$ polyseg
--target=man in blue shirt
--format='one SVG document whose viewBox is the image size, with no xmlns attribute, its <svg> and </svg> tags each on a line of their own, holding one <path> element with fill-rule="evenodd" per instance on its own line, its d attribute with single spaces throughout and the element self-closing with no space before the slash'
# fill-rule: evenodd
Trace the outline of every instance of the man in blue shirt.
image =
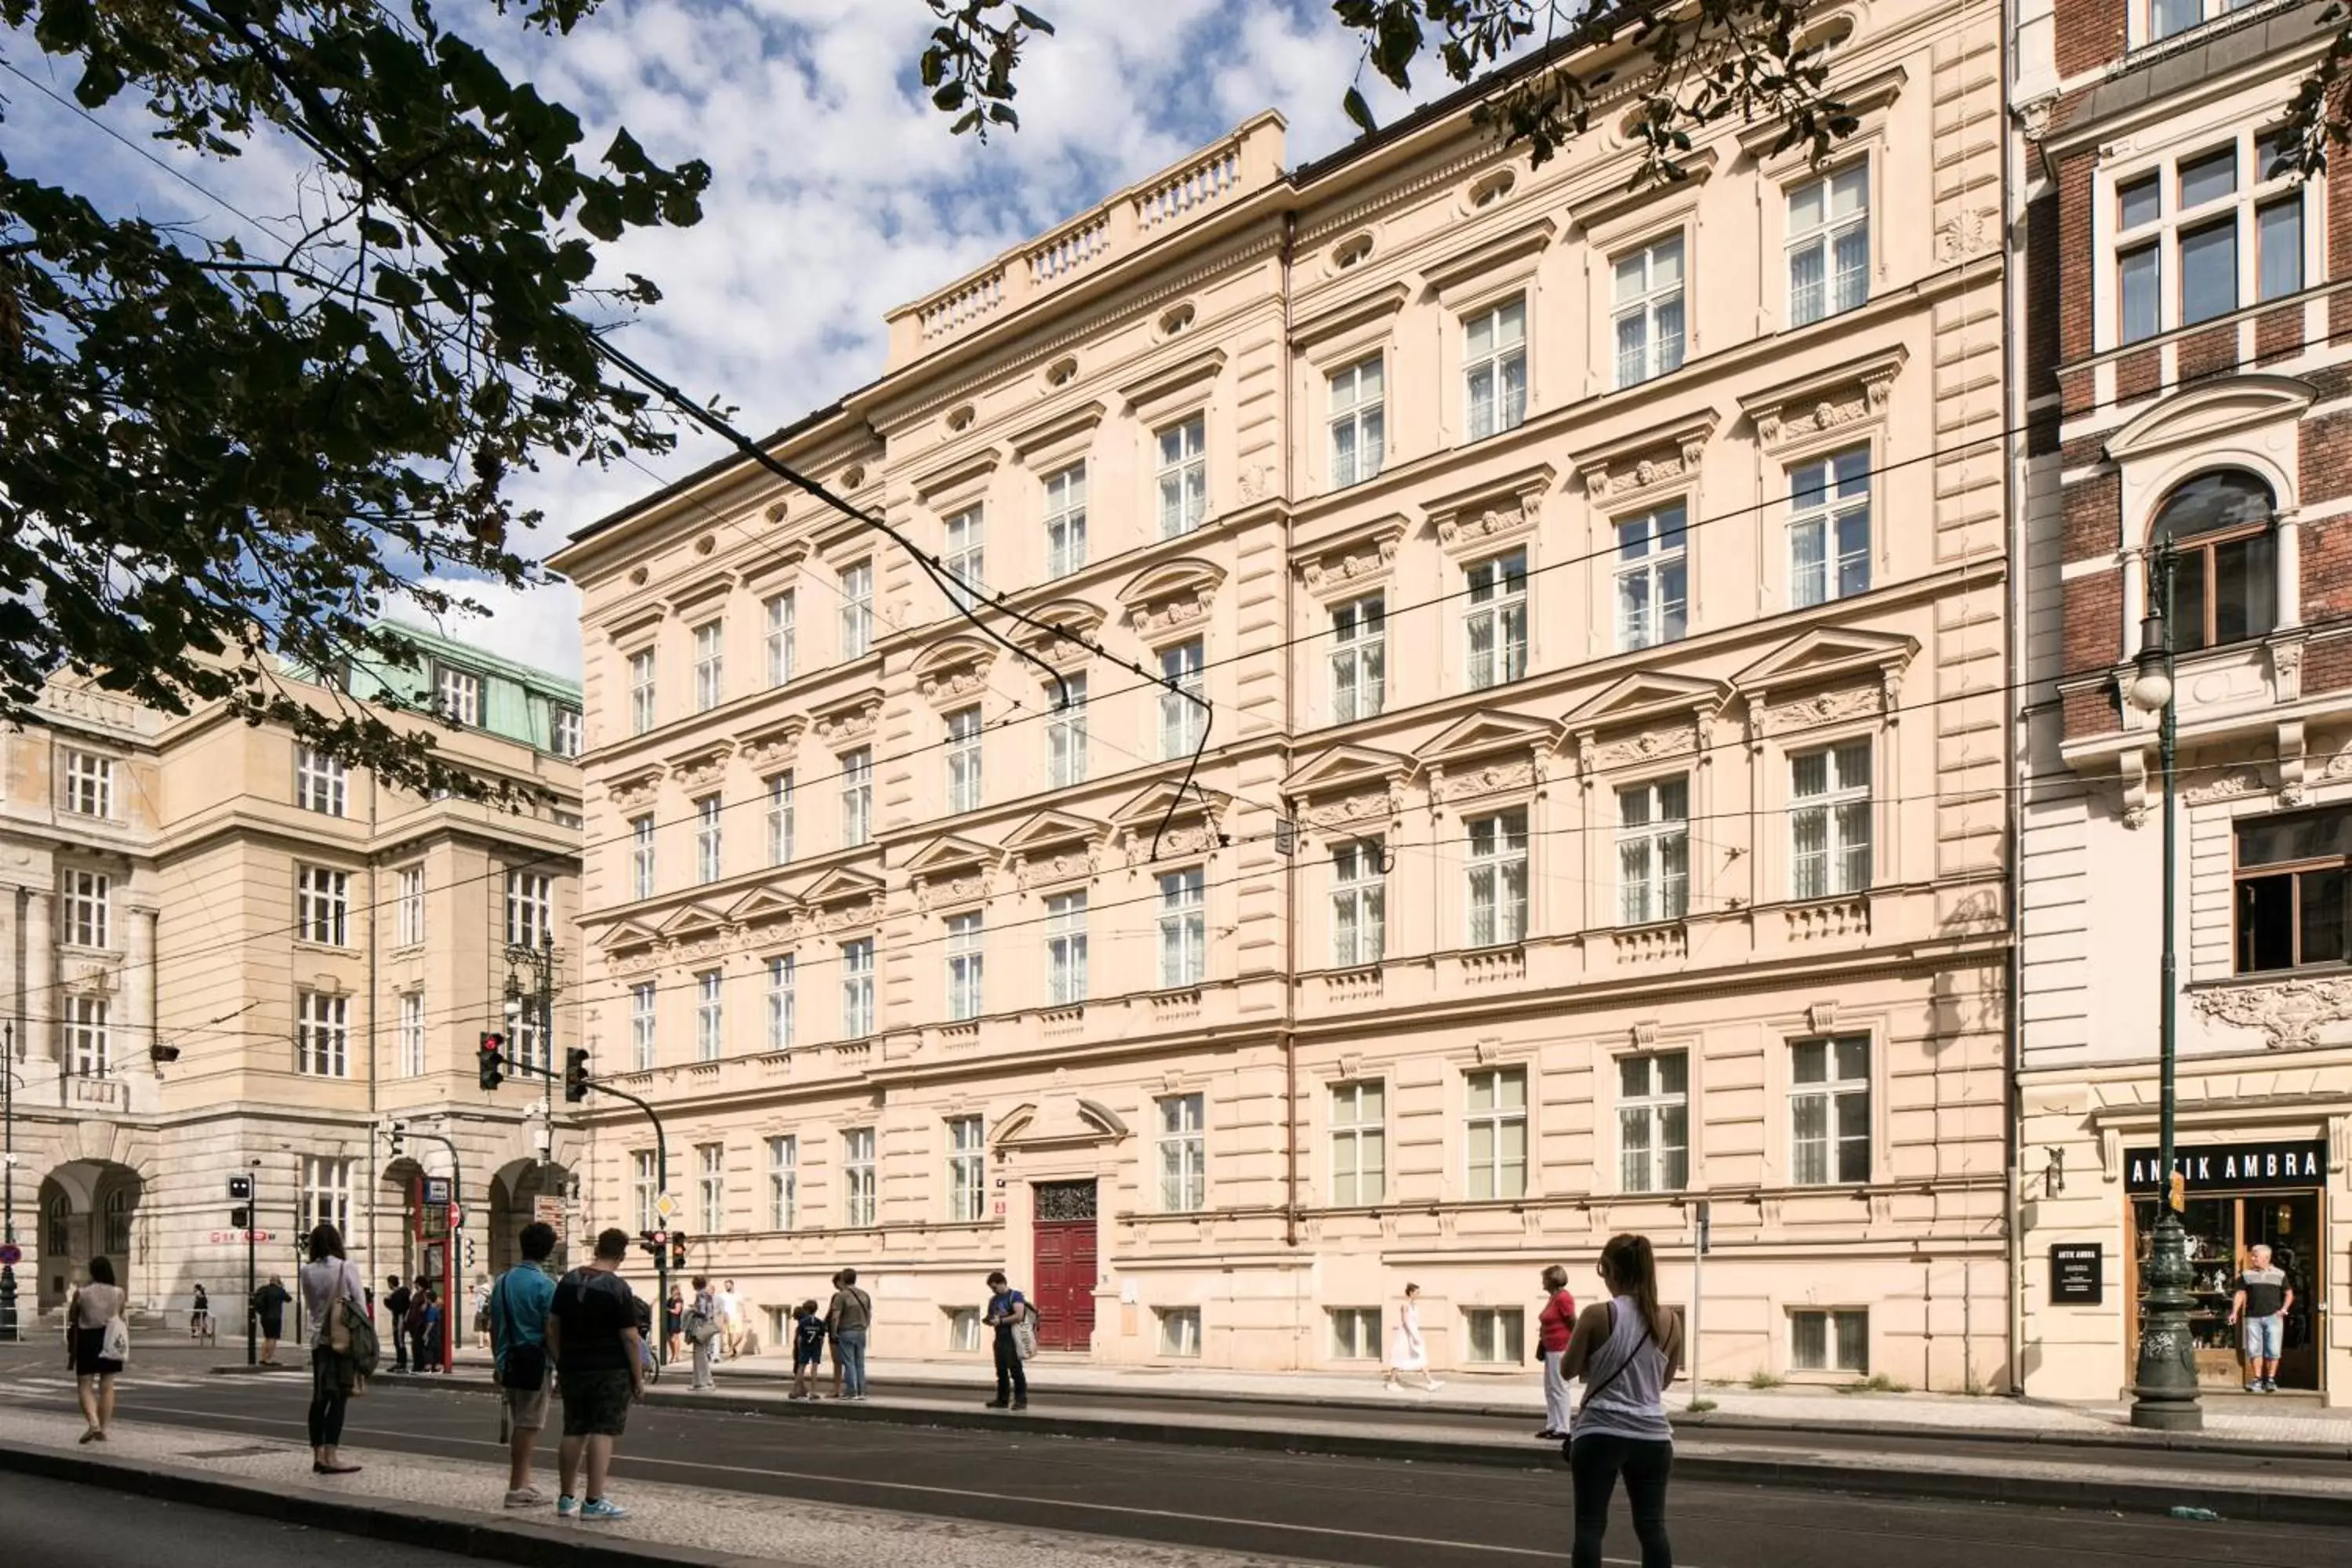
<svg viewBox="0 0 2352 1568">
<path fill-rule="evenodd" d="M 550 1500 L 531 1483 L 533 1450 L 548 1410 L 552 1369 L 545 1342 L 545 1324 L 557 1286 L 545 1268 L 557 1239 L 551 1226 L 536 1222 L 523 1227 L 518 1240 L 523 1261 L 504 1274 L 493 1289 L 488 1309 L 495 1365 L 509 1436 L 510 1471 L 505 1506 L 514 1510 L 543 1505 Z"/>
<path fill-rule="evenodd" d="M 1024 1410 L 1028 1404 L 1025 1373 L 1014 1328 L 1031 1310 L 1022 1293 L 1010 1288 L 1006 1276 L 999 1270 L 988 1276 L 986 1283 L 992 1293 L 982 1321 L 994 1330 L 995 1398 L 989 1403 L 988 1408 Z"/>
</svg>

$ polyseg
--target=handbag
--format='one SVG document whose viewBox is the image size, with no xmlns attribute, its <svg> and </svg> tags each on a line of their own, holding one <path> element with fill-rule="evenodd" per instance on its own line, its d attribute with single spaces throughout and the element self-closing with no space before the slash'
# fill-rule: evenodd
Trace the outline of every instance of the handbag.
<svg viewBox="0 0 2352 1568">
<path fill-rule="evenodd" d="M 107 1322 L 102 1331 L 100 1359 L 120 1363 L 127 1363 L 131 1351 L 130 1337 L 126 1321 L 120 1314 Z"/>
<path fill-rule="evenodd" d="M 1033 1359 L 1038 1351 L 1037 1313 L 1034 1304 L 1024 1300 L 1021 1313 L 1011 1325 L 1012 1333 L 1017 1353 L 1024 1362 Z"/>
<path fill-rule="evenodd" d="M 363 1393 L 365 1380 L 375 1373 L 380 1360 L 380 1343 L 371 1318 L 348 1294 L 349 1266 L 346 1262 L 338 1270 L 335 1290 L 327 1309 L 328 1349 L 344 1363 L 345 1380 L 354 1396 Z"/>
</svg>

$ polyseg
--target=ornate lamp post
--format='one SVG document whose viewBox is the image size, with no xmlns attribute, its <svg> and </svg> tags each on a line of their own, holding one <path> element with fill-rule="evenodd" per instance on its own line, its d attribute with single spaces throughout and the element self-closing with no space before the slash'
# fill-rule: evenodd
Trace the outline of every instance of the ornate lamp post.
<svg viewBox="0 0 2352 1568">
<path fill-rule="evenodd" d="M 2175 790 L 2177 732 L 2174 651 L 2169 626 L 2176 563 L 2169 540 L 2158 543 L 2135 673 L 2124 695 L 2135 709 L 2158 717 L 2158 748 L 2163 793 L 2159 1057 L 2159 1170 L 2164 1173 L 2149 1260 L 2141 1272 L 2144 1289 L 2130 1421 L 2137 1427 L 2177 1431 L 2202 1428 L 2190 1317 L 2194 1302 L 2188 1289 L 2191 1277 L 2175 1173 L 2177 1020 L 2176 890 L 2177 834 Z"/>
</svg>

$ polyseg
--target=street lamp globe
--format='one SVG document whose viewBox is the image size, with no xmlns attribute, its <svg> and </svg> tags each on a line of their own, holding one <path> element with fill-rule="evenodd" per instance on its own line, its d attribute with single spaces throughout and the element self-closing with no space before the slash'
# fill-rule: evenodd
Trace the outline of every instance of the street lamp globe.
<svg viewBox="0 0 2352 1568">
<path fill-rule="evenodd" d="M 2168 658 L 2168 632 L 2162 613 L 2154 609 L 2143 618 L 2141 647 L 2136 658 L 2134 676 L 2126 687 L 2125 699 L 2136 709 L 2146 714 L 2160 714 L 2171 700 L 2174 691 Z"/>
</svg>

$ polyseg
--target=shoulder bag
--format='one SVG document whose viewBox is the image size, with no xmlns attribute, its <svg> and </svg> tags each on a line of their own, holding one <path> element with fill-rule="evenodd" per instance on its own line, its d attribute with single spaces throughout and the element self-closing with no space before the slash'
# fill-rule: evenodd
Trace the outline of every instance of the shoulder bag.
<svg viewBox="0 0 2352 1568">
<path fill-rule="evenodd" d="M 1018 1355 L 1024 1362 L 1034 1358 L 1038 1350 L 1037 1314 L 1034 1305 L 1024 1299 L 1021 1304 L 1020 1311 L 1012 1323 L 1012 1334 Z"/>
<path fill-rule="evenodd" d="M 128 1302 L 119 1302 L 115 1315 L 104 1326 L 100 1352 L 100 1359 L 126 1364 L 130 1357 L 131 1342 L 125 1313 Z"/>
<path fill-rule="evenodd" d="M 380 1343 L 371 1318 L 347 1293 L 351 1266 L 345 1261 L 338 1268 L 334 1293 L 328 1306 L 328 1348 L 341 1360 L 349 1391 L 354 1397 L 363 1393 L 366 1380 L 376 1372 L 380 1357 Z"/>
</svg>

